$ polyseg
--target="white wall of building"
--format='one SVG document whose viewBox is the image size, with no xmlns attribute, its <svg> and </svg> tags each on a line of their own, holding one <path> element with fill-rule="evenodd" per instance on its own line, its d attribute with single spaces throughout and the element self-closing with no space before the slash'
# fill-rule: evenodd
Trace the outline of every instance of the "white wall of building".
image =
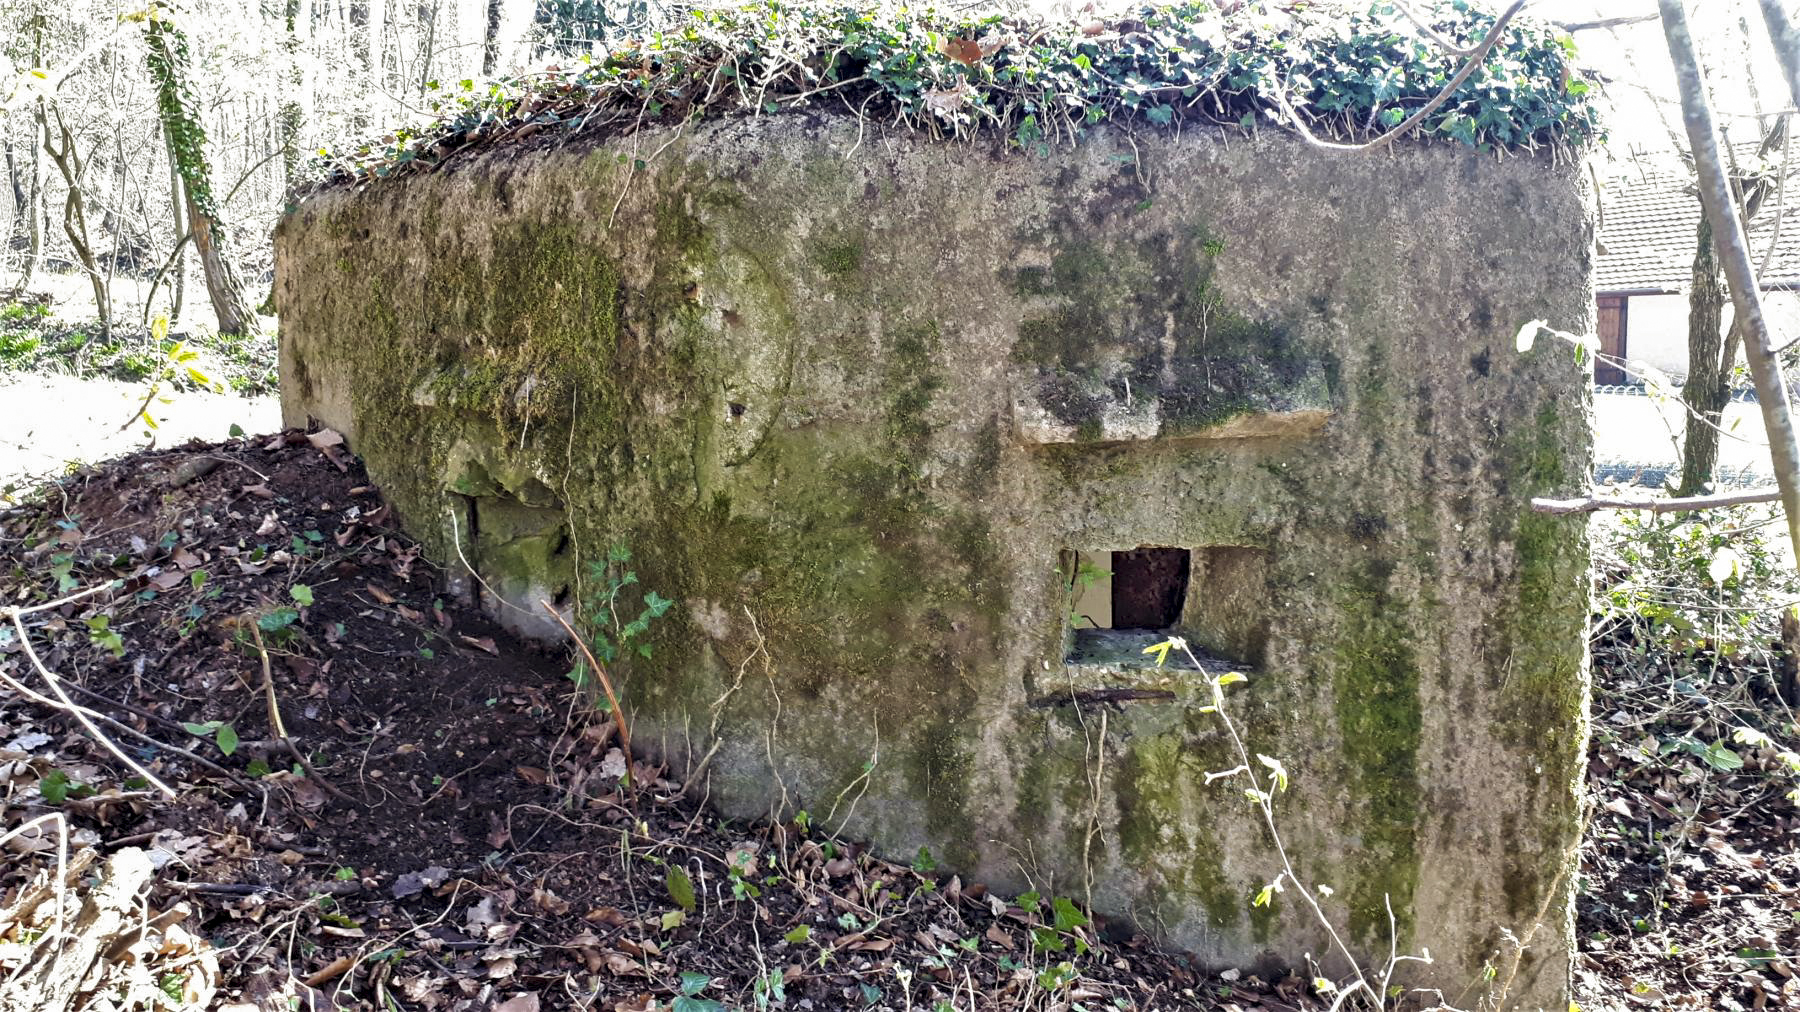
<svg viewBox="0 0 1800 1012">
<path fill-rule="evenodd" d="M 1632 363 L 1644 363 L 1662 372 L 1676 382 L 1685 380 L 1687 369 L 1687 298 L 1684 292 L 1653 295 L 1632 295 L 1627 300 L 1626 342 L 1625 357 Z M 1777 346 L 1800 336 L 1800 293 L 1783 291 L 1764 293 L 1765 313 L 1775 331 Z M 1728 302 L 1724 317 L 1725 326 L 1729 326 L 1733 313 Z"/>
</svg>

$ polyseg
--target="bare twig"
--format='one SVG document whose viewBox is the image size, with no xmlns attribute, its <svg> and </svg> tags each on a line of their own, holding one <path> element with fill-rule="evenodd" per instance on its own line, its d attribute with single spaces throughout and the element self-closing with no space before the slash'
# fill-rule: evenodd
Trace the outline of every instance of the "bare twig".
<svg viewBox="0 0 1800 1012">
<path fill-rule="evenodd" d="M 1571 34 L 1582 31 L 1600 29 L 1608 29 L 1642 23 L 1655 20 L 1659 15 L 1651 13 L 1604 18 L 1582 22 L 1552 22 L 1559 28 Z"/>
<path fill-rule="evenodd" d="M 109 583 L 47 604 L 27 608 L 11 607 L 0 608 L 0 617 L 11 620 L 27 658 L 56 697 L 55 702 L 35 692 L 1 672 L 0 677 L 20 692 L 71 714 L 93 738 L 134 772 L 170 799 L 176 798 L 176 792 L 117 746 L 89 717 L 92 712 L 74 702 L 66 693 L 54 673 L 50 671 L 36 651 L 23 622 L 23 614 L 59 606 L 112 589 L 113 584 Z"/>
<path fill-rule="evenodd" d="M 95 40 L 56 70 L 46 71 L 41 75 L 30 73 L 20 76 L 16 85 L 0 98 L 0 113 L 11 112 L 33 98 L 55 93 L 62 83 L 84 63 L 108 47 L 129 30 L 129 23 L 123 20 L 114 31 Z"/>
<path fill-rule="evenodd" d="M 1404 0 L 1394 0 L 1396 8 L 1424 34 L 1448 54 L 1461 57 L 1474 55 L 1481 47 L 1481 43 L 1466 47 L 1458 47 L 1446 37 L 1435 29 L 1427 22 L 1415 14 Z"/>
<path fill-rule="evenodd" d="M 1284 875 L 1293 885 L 1326 933 L 1335 948 L 1348 963 L 1355 982 L 1341 992 L 1331 1008 L 1335 1009 L 1360 989 L 1368 993 L 1379 1002 L 1382 998 L 1367 981 L 1360 963 L 1344 942 L 1329 918 L 1317 902 L 1314 892 L 1296 872 L 1291 862 L 1273 815 L 1273 793 L 1277 788 L 1272 782 L 1268 791 L 1258 789 L 1256 803 L 1282 865 Z M 1252 783 L 1256 783 L 1254 772 L 1256 765 L 1224 705 L 1222 676 L 1208 676 L 1214 710 L 1225 729 L 1239 759 L 1241 771 L 1250 776 Z M 1206 670 L 1184 640 L 1177 638 L 1173 641 L 1196 670 L 1204 674 Z"/>
<path fill-rule="evenodd" d="M 144 399 L 137 407 L 132 415 L 116 430 L 122 432 L 127 431 L 140 418 L 145 417 L 149 407 L 161 391 L 161 383 L 153 380 Z"/>
<path fill-rule="evenodd" d="M 719 733 L 726 706 L 733 695 L 741 688 L 747 667 L 766 647 L 759 634 L 757 644 L 738 666 L 734 682 L 723 690 L 711 705 L 711 721 L 708 735 L 711 740 L 709 747 L 699 762 L 690 768 L 682 792 L 693 797 L 697 786 L 705 784 L 707 771 L 713 758 L 724 742 Z M 746 605 L 744 611 L 754 621 L 754 616 Z"/>
<path fill-rule="evenodd" d="M 455 509 L 447 504 L 444 510 L 451 520 L 453 545 L 458 560 L 462 562 L 464 569 L 477 584 L 488 592 L 498 604 L 504 607 L 508 607 L 524 615 L 531 616 L 531 611 L 509 602 L 481 577 L 463 552 L 460 540 L 460 527 L 457 520 Z"/>
<path fill-rule="evenodd" d="M 548 600 L 539 600 L 542 607 L 567 632 L 596 674 L 618 724 L 621 746 L 626 762 L 625 782 L 635 806 L 637 799 L 636 782 L 628 721 L 612 685 L 606 670 L 598 661 L 584 640 Z"/>
<path fill-rule="evenodd" d="M 266 708 L 271 731 L 283 744 L 305 771 L 309 779 L 328 793 L 342 801 L 354 805 L 359 804 L 320 775 L 289 736 L 281 717 L 275 692 L 270 655 L 263 643 L 257 623 L 253 620 L 248 623 L 261 661 Z"/>
<path fill-rule="evenodd" d="M 91 849 L 83 850 L 83 859 L 71 863 L 68 851 L 69 838 L 67 821 L 62 812 L 52 812 L 29 820 L 20 826 L 0 836 L 1 845 L 45 823 L 53 824 L 57 833 L 56 869 L 47 887 L 22 893 L 7 912 L 9 923 L 24 923 L 46 899 L 55 898 L 53 934 L 60 940 L 63 936 L 65 897 L 69 881 L 92 861 L 97 853 Z M 26 961 L 5 982 L 10 985 L 28 966 Z M 11 926 L 0 921 L 0 926 Z"/>
<path fill-rule="evenodd" d="M 1284 88 L 1276 91 L 1277 101 L 1285 118 L 1310 146 L 1349 153 L 1365 153 L 1380 149 L 1409 132 L 1451 97 L 1482 63 L 1499 40 L 1507 24 L 1528 0 L 1514 0 L 1499 16 L 1495 23 L 1458 71 L 1442 89 L 1421 108 L 1397 126 L 1372 140 L 1359 144 L 1347 144 L 1325 141 L 1312 134 L 1288 100 Z"/>
<path fill-rule="evenodd" d="M 1596 512 L 1606 510 L 1641 510 L 1656 513 L 1686 512 L 1749 504 L 1781 501 L 1782 495 L 1778 489 L 1762 491 L 1687 497 L 1592 497 L 1568 499 L 1535 498 L 1530 502 L 1533 512 L 1555 515 Z"/>
<path fill-rule="evenodd" d="M 26 699 L 58 711 L 76 713 L 78 721 L 83 714 L 117 731 L 184 758 L 229 780 L 242 782 L 236 774 L 185 748 L 164 742 L 149 735 L 104 713 L 73 704 L 66 706 L 55 699 L 39 693 L 13 678 L 4 671 L 0 671 L 0 684 L 5 684 Z M 112 751 L 111 743 L 102 736 L 101 741 Z M 152 785 L 161 786 L 154 778 L 147 778 Z"/>
</svg>

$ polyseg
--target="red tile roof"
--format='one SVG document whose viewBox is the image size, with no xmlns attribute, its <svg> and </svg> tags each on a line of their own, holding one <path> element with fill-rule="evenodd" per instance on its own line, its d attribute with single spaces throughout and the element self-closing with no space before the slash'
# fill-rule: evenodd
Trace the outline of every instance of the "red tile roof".
<svg viewBox="0 0 1800 1012">
<path fill-rule="evenodd" d="M 1609 179 L 1602 193 L 1603 224 L 1600 255 L 1596 264 L 1596 288 L 1601 293 L 1631 291 L 1679 291 L 1689 285 L 1701 206 L 1691 178 L 1685 176 L 1650 174 Z M 1800 172 L 1790 169 L 1786 187 L 1786 210 L 1782 217 L 1775 255 L 1762 279 L 1766 288 L 1800 286 Z M 1771 194 L 1750 226 L 1752 260 L 1759 267 L 1775 234 L 1776 196 Z M 1739 150 L 1738 159 L 1755 158 L 1753 145 Z"/>
</svg>

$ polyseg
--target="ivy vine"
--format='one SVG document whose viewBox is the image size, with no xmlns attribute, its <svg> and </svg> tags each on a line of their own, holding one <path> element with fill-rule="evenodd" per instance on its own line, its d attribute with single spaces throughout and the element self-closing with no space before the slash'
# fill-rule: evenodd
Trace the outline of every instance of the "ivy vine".
<svg viewBox="0 0 1800 1012">
<path fill-rule="evenodd" d="M 218 223 L 221 217 L 211 189 L 210 173 L 206 160 L 206 134 L 199 115 L 199 106 L 191 87 L 191 59 L 186 35 L 174 25 L 167 11 L 153 4 L 143 19 L 149 73 L 156 86 L 156 98 L 160 119 L 168 135 L 175 163 L 194 208 L 211 222 Z"/>
<path fill-rule="evenodd" d="M 967 137 L 979 131 L 999 132 L 1018 148 L 1035 151 L 1074 141 L 1099 124 L 1124 121 L 1170 131 L 1195 122 L 1249 130 L 1282 120 L 1283 97 L 1314 133 L 1346 141 L 1373 136 L 1399 123 L 1444 88 L 1461 64 L 1381 0 L 1359 9 L 1253 1 L 1228 14 L 1203 1 L 1137 8 L 1110 20 L 1049 22 L 1010 15 L 970 16 L 933 10 L 765 0 L 745 7 L 695 11 L 671 30 L 619 44 L 605 54 L 493 81 L 432 85 L 434 119 L 344 153 L 321 151 L 316 167 L 325 178 L 384 177 L 434 166 L 468 148 L 556 131 L 620 134 L 647 126 L 729 114 L 758 115 L 798 107 L 829 107 L 938 136 Z M 1419 134 L 1492 152 L 1549 149 L 1563 155 L 1597 138 L 1600 130 L 1590 82 L 1574 64 L 1573 40 L 1550 26 L 1517 19 L 1465 84 L 1419 126 Z M 1468 44 L 1485 36 L 1495 17 L 1465 0 L 1448 0 L 1419 11 L 1441 35 Z"/>
</svg>

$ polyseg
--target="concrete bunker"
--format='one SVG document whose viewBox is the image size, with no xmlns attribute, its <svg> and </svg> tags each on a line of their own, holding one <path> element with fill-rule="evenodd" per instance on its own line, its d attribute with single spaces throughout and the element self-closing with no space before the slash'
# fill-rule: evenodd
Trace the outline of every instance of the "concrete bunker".
<svg viewBox="0 0 1800 1012">
<path fill-rule="evenodd" d="M 1147 660 L 1143 643 L 1176 632 L 1249 679 L 1231 703 L 1252 746 L 1287 763 L 1283 835 L 1307 876 L 1336 890 L 1326 909 L 1357 952 L 1385 959 L 1391 905 L 1402 951 L 1429 945 L 1436 962 L 1407 965 L 1407 983 L 1456 994 L 1514 966 L 1507 1007 L 1566 1009 L 1585 700 L 1586 545 L 1581 521 L 1531 515 L 1528 498 L 1578 486 L 1589 460 L 1585 375 L 1568 354 L 1514 351 L 1517 326 L 1536 317 L 1576 331 L 1588 325 L 1591 219 L 1576 164 L 1415 144 L 1351 161 L 1275 132 L 1095 130 L 1077 146 L 1028 155 L 994 142 L 951 145 L 811 113 L 731 119 L 472 156 L 441 172 L 311 194 L 276 234 L 285 415 L 342 430 L 407 524 L 457 580 L 464 562 L 521 609 L 581 600 L 585 567 L 627 544 L 643 585 L 679 602 L 619 674 L 643 742 L 680 767 L 713 750 L 711 796 L 731 814 L 761 815 L 784 796 L 819 819 L 847 789 L 861 800 L 839 831 L 905 857 L 926 846 L 942 864 L 1006 890 L 1035 880 L 1190 951 L 1208 967 L 1293 964 L 1327 949 L 1317 924 L 1295 903 L 1249 906 L 1273 872 L 1264 832 L 1238 792 L 1207 780 L 1233 761 L 1195 673 Z M 734 678 L 760 648 L 769 677 Z"/>
</svg>

